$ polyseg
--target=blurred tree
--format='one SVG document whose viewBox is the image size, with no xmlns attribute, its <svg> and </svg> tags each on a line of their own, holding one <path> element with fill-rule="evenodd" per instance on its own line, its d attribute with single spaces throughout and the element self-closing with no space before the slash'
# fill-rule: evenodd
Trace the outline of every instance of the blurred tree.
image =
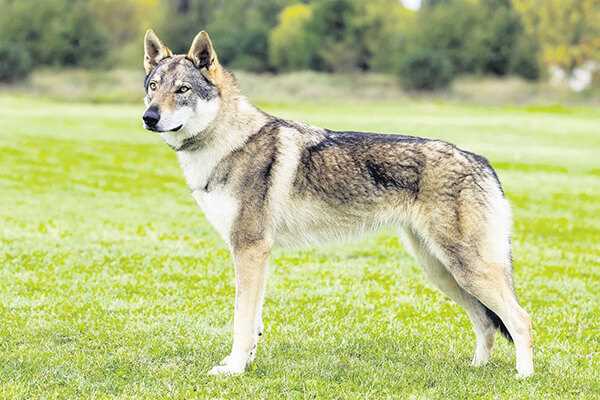
<svg viewBox="0 0 600 400">
<path fill-rule="evenodd" d="M 190 8 L 190 0 L 177 0 L 176 3 L 176 8 L 178 13 L 180 14 L 184 14 L 188 12 Z"/>
<path fill-rule="evenodd" d="M 404 44 L 408 28 L 414 21 L 414 12 L 405 9 L 398 0 L 372 0 L 368 2 L 353 0 L 316 0 L 306 4 L 298 3 L 285 9 L 280 18 L 280 23 L 271 36 L 272 61 L 275 67 L 286 69 L 310 68 L 329 71 L 369 70 L 392 71 L 396 64 L 395 58 Z M 284 54 L 287 60 L 298 60 L 292 65 L 282 65 Z"/>
<path fill-rule="evenodd" d="M 6 42 L 0 42 L 0 82 L 13 82 L 25 78 L 31 71 L 32 66 L 31 59 L 28 52 L 18 44 Z"/>
<path fill-rule="evenodd" d="M 0 16 L 0 40 L 18 44 L 27 51 L 35 66 L 43 65 L 94 66 L 103 61 L 108 51 L 109 38 L 107 32 L 94 15 L 90 2 L 82 0 L 46 0 L 42 2 L 3 0 L 1 5 L 3 12 Z"/>
<path fill-rule="evenodd" d="M 227 0 L 215 12 L 213 18 L 209 21 L 208 28 L 215 42 L 221 60 L 232 67 L 256 71 L 272 70 L 269 60 L 269 50 L 268 43 L 270 32 L 277 24 L 279 15 L 282 9 L 293 2 L 292 0 Z"/>
<path fill-rule="evenodd" d="M 481 72 L 501 76 L 511 73 L 516 73 L 528 79 L 536 79 L 539 75 L 539 68 L 537 60 L 537 46 L 534 38 L 526 33 L 519 15 L 512 7 L 510 0 L 479 0 L 482 8 L 482 18 L 474 32 L 476 41 L 481 41 L 481 45 L 486 51 L 482 56 Z"/>
<path fill-rule="evenodd" d="M 575 68 L 590 60 L 600 61 L 600 0 L 513 0 L 514 6 L 523 17 L 526 26 L 530 34 L 536 37 L 541 47 L 541 55 L 543 62 L 547 65 L 556 65 L 570 73 Z"/>
<path fill-rule="evenodd" d="M 312 3 L 313 15 L 306 27 L 310 42 L 319 42 L 314 59 L 313 68 L 321 70 L 336 71 L 352 70 L 357 68 L 366 69 L 367 50 L 364 46 L 364 41 L 360 40 L 360 28 L 352 24 L 357 11 L 358 0 L 314 0 Z"/>
<path fill-rule="evenodd" d="M 411 36 L 411 46 L 435 50 L 449 59 L 456 73 L 480 73 L 483 69 L 483 60 L 487 52 L 481 37 L 482 33 L 478 31 L 483 19 L 483 10 L 478 3 L 460 0 L 439 3 L 434 7 L 424 8 L 419 11 L 417 20 L 416 29 Z"/>
<path fill-rule="evenodd" d="M 398 72 L 400 64 L 407 65 L 408 59 L 431 60 L 446 70 L 439 57 L 449 60 L 453 73 L 489 73 L 499 75 L 517 73 L 530 79 L 538 76 L 536 39 L 545 25 L 536 19 L 536 28 L 524 31 L 520 14 L 513 9 L 511 0 L 427 0 L 418 12 L 407 10 L 399 0 L 64 0 L 46 0 L 42 2 L 11 0 L 0 0 L 0 5 L 5 12 L 0 15 L 0 39 L 21 44 L 36 65 L 95 65 L 106 60 L 110 48 L 113 63 L 139 65 L 142 48 L 140 41 L 144 29 L 153 26 L 168 46 L 178 53 L 186 52 L 194 36 L 202 29 L 210 32 L 222 62 L 230 67 L 258 71 L 288 70 L 308 68 L 327 71 L 369 70 Z M 588 32 L 590 17 L 578 16 L 588 24 L 575 24 L 574 30 L 582 29 L 581 42 L 575 55 L 591 54 L 596 42 Z M 549 0 L 549 3 L 562 2 L 582 5 L 578 10 L 593 13 L 589 5 L 600 0 Z M 527 5 L 537 0 L 513 0 Z"/>
<path fill-rule="evenodd" d="M 411 48 L 402 58 L 398 66 L 398 73 L 403 87 L 410 90 L 434 90 L 447 88 L 454 78 L 454 73 L 452 65 L 449 58 L 435 50 L 423 48 Z"/>
<path fill-rule="evenodd" d="M 194 36 L 203 29 L 209 32 L 214 42 L 221 61 L 231 67 L 259 71 L 270 69 L 268 43 L 270 31 L 277 23 L 277 17 L 282 9 L 293 1 L 291 0 L 189 0 L 185 1 L 177 0 L 163 0 L 165 4 L 165 13 L 160 31 L 169 47 L 178 52 L 186 52 Z"/>
<path fill-rule="evenodd" d="M 161 14 L 158 20 L 157 32 L 166 45 L 179 54 L 188 50 L 192 40 L 198 32 L 203 29 L 206 30 L 216 10 L 222 2 L 218 0 L 162 0 Z"/>
<path fill-rule="evenodd" d="M 94 14 L 104 28 L 105 27 L 111 39 L 112 44 L 119 45 L 133 41 L 140 42 L 139 37 L 152 21 L 152 15 L 158 11 L 158 6 L 159 0 L 89 0 Z"/>
<path fill-rule="evenodd" d="M 309 69 L 315 54 L 316 42 L 309 43 L 310 36 L 306 34 L 306 25 L 312 16 L 312 12 L 311 7 L 305 4 L 294 4 L 283 9 L 279 16 L 279 24 L 271 31 L 269 41 L 269 55 L 271 65 L 280 70 L 294 70 Z"/>
<path fill-rule="evenodd" d="M 428 8 L 436 6 L 442 4 L 447 3 L 452 0 L 421 0 L 421 8 Z"/>
<path fill-rule="evenodd" d="M 537 80 L 541 75 L 540 65 L 537 54 L 539 54 L 539 47 L 536 41 L 529 36 L 525 34 L 518 37 L 514 45 L 510 60 L 509 73 L 517 75 L 529 80 Z"/>
<path fill-rule="evenodd" d="M 95 17 L 105 29 L 110 40 L 111 60 L 120 65 L 139 66 L 144 53 L 140 42 L 145 30 L 156 25 L 158 17 L 162 15 L 159 0 L 89 0 Z"/>
<path fill-rule="evenodd" d="M 418 13 L 417 23 L 409 41 L 409 47 L 418 47 L 436 51 L 450 60 L 456 74 L 492 74 L 501 76 L 510 73 L 518 73 L 529 79 L 537 79 L 538 73 L 535 41 L 525 34 L 520 18 L 511 5 L 510 0 L 451 0 L 439 2 L 434 6 L 421 9 Z"/>
<path fill-rule="evenodd" d="M 409 33 L 414 30 L 414 25 L 416 21 L 416 13 L 406 8 L 397 0 L 373 0 L 366 2 L 358 2 L 357 11 L 352 19 L 352 23 L 360 34 L 359 40 L 362 41 L 363 54 L 364 58 L 362 62 L 369 70 L 384 71 L 393 71 L 397 63 L 396 58 L 405 51 Z"/>
</svg>

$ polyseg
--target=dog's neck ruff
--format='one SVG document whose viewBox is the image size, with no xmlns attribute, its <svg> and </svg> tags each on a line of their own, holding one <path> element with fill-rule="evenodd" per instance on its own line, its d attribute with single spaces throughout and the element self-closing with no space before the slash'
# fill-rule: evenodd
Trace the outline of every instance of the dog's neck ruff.
<svg viewBox="0 0 600 400">
<path fill-rule="evenodd" d="M 207 144 L 208 140 L 206 140 L 205 130 L 186 138 L 185 137 L 182 144 L 178 147 L 172 145 L 167 143 L 170 148 L 176 152 L 181 152 L 186 151 L 190 152 L 198 150 L 202 148 Z"/>
<path fill-rule="evenodd" d="M 238 97 L 222 105 L 222 112 L 207 128 L 188 138 L 183 140 L 181 145 L 175 150 L 188 185 L 192 192 L 205 188 L 209 178 L 216 166 L 227 156 L 245 145 L 249 137 L 258 132 L 268 121 L 269 116 L 249 104 L 245 98 Z"/>
<path fill-rule="evenodd" d="M 218 116 L 216 121 L 211 122 L 208 126 L 189 136 L 183 139 L 181 144 L 178 146 L 174 146 L 168 143 L 169 147 L 176 152 L 192 152 L 204 149 L 211 144 L 214 140 L 212 140 L 215 136 L 217 130 L 218 120 Z"/>
<path fill-rule="evenodd" d="M 179 147 L 168 144 L 175 152 L 192 152 L 204 149 L 213 144 L 220 142 L 238 141 L 240 138 L 226 138 L 235 132 L 242 133 L 242 136 L 248 136 L 254 133 L 253 128 L 258 129 L 265 123 L 266 114 L 252 106 L 244 97 L 237 97 L 228 104 L 222 104 L 217 117 L 207 127 L 184 139 Z M 245 140 L 245 138 L 241 138 L 241 145 Z"/>
</svg>

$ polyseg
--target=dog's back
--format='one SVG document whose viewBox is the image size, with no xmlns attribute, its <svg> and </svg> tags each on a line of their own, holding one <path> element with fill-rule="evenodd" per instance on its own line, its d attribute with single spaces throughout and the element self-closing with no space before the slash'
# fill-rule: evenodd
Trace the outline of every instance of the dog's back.
<svg viewBox="0 0 600 400">
<path fill-rule="evenodd" d="M 296 244 L 300 241 L 320 242 L 324 239 L 337 239 L 368 230 L 376 229 L 383 225 L 395 224 L 419 230 L 433 224 L 452 224 L 452 231 L 458 229 L 469 231 L 476 225 L 482 226 L 492 200 L 502 198 L 500 184 L 493 170 L 485 158 L 461 150 L 445 142 L 409 136 L 365 133 L 361 132 L 338 132 L 273 118 L 257 135 L 267 135 L 271 137 L 257 153 L 270 160 L 269 185 L 264 186 L 269 192 L 272 222 L 276 239 L 289 244 Z M 473 227 L 459 226 L 470 223 Z"/>
</svg>

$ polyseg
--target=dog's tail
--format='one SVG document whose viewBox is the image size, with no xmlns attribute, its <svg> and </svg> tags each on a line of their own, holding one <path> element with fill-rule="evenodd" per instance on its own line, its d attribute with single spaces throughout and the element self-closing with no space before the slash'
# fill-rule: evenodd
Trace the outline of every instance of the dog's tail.
<svg viewBox="0 0 600 400">
<path fill-rule="evenodd" d="M 510 333 L 504 323 L 499 317 L 499 316 L 490 309 L 481 303 L 485 310 L 486 314 L 495 326 L 505 338 L 511 342 L 513 342 L 513 339 Z"/>
</svg>

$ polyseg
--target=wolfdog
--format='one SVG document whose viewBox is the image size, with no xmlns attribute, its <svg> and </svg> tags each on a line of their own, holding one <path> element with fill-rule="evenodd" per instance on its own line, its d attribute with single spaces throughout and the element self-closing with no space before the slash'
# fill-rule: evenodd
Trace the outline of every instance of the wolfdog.
<svg viewBox="0 0 600 400">
<path fill-rule="evenodd" d="M 150 29 L 144 38 L 145 97 L 144 128 L 158 133 L 175 152 L 192 195 L 210 222 L 230 248 L 235 267 L 236 283 L 232 351 L 208 373 L 229 375 L 243 373 L 256 356 L 258 338 L 262 333 L 262 310 L 269 253 L 274 245 L 308 243 L 374 230 L 383 225 L 397 226 L 408 251 L 417 259 L 430 279 L 440 290 L 465 309 L 473 325 L 476 341 L 472 365 L 481 366 L 489 360 L 496 329 L 515 342 L 517 376 L 526 377 L 533 373 L 531 325 L 529 316 L 518 303 L 513 286 L 510 237 L 511 211 L 496 174 L 486 159 L 442 141 L 401 135 L 333 131 L 274 117 L 253 106 L 241 95 L 233 75 L 221 66 L 209 35 L 204 30 L 195 37 L 187 54 L 175 56 Z"/>
</svg>

